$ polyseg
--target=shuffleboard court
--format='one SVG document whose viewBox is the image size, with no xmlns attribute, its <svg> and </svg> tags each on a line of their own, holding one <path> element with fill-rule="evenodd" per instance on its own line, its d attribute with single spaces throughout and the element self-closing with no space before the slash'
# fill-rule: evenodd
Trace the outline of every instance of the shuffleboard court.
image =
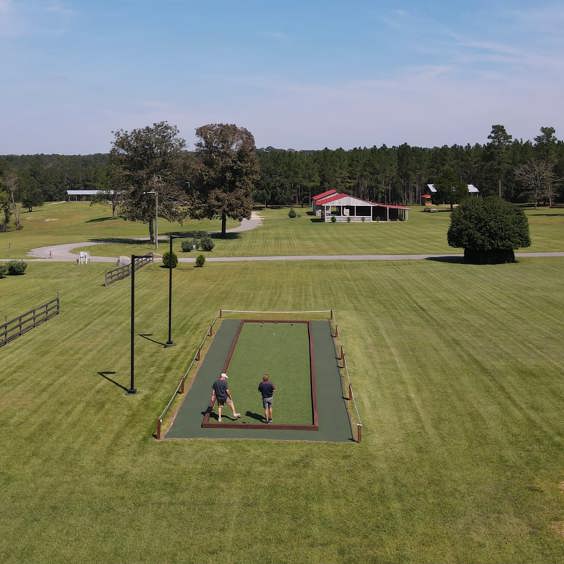
<svg viewBox="0 0 564 564">
<path fill-rule="evenodd" d="M 239 330 L 235 337 L 224 368 L 229 377 L 228 383 L 236 405 L 242 417 L 238 419 L 233 419 L 228 409 L 224 410 L 221 425 L 255 425 L 264 423 L 262 403 L 258 388 L 262 375 L 267 372 L 276 387 L 274 408 L 276 424 L 304 426 L 314 426 L 314 406 L 312 400 L 312 360 L 310 356 L 310 339 L 308 322 L 260 321 L 243 320 L 240 324 Z M 215 410 L 203 424 L 219 425 Z"/>
<path fill-rule="evenodd" d="M 306 322 L 246 322 L 240 319 L 224 319 L 221 324 L 182 404 L 178 410 L 171 427 L 166 434 L 166 439 L 187 438 L 255 438 L 284 440 L 351 441 L 353 437 L 343 394 L 336 353 L 329 322 L 317 320 Z M 236 423 L 230 419 L 230 409 L 224 409 L 224 420 L 227 425 L 217 423 L 213 416 L 209 418 L 210 426 L 202 426 L 209 403 L 212 383 L 227 365 L 229 381 L 237 409 L 244 417 Z M 274 410 L 275 425 L 261 424 L 262 404 L 257 388 L 261 375 L 267 369 L 277 387 Z M 316 390 L 312 390 L 311 363 L 314 367 Z M 314 400 L 317 407 L 317 425 L 313 425 L 314 421 Z"/>
</svg>

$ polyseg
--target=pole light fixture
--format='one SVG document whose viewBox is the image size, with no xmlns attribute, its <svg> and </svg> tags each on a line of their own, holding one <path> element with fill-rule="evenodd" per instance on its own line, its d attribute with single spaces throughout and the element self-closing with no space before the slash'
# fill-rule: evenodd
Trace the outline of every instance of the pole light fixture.
<svg viewBox="0 0 564 564">
<path fill-rule="evenodd" d="M 152 255 L 131 255 L 131 261 L 130 265 L 131 271 L 131 295 L 130 318 L 130 386 L 126 393 L 130 394 L 134 394 L 138 391 L 135 386 L 135 282 L 136 260 L 149 257 Z"/>
</svg>

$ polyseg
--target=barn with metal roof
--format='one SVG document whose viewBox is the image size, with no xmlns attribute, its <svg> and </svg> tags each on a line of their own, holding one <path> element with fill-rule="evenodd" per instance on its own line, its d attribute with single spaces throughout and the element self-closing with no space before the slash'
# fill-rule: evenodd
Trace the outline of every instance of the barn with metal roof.
<svg viewBox="0 0 564 564">
<path fill-rule="evenodd" d="M 348 194 L 330 190 L 317 195 L 312 198 L 312 202 L 313 210 L 317 216 L 326 222 L 355 222 L 392 221 L 397 220 L 404 221 L 408 219 L 409 207 L 400 205 L 377 203 L 355 197 Z"/>
</svg>

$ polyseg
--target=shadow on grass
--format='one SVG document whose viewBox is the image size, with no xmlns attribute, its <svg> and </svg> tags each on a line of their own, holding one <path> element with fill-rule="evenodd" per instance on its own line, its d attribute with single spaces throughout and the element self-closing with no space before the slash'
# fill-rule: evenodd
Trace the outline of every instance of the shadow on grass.
<svg viewBox="0 0 564 564">
<path fill-rule="evenodd" d="M 90 220 L 85 221 L 85 223 L 97 223 L 112 220 L 124 219 L 119 216 L 107 216 L 105 217 L 101 217 L 89 219 Z"/>
<path fill-rule="evenodd" d="M 444 255 L 446 256 L 430 257 L 425 258 L 425 260 L 439 262 L 459 264 L 465 264 L 464 257 L 463 255 L 458 256 L 448 255 Z"/>
<path fill-rule="evenodd" d="M 149 341 L 159 345 L 163 347 L 166 347 L 166 344 L 155 339 L 151 338 L 153 334 L 151 333 L 140 333 L 137 335 Z"/>
<path fill-rule="evenodd" d="M 313 217 L 309 220 L 313 223 L 324 223 L 324 219 L 317 217 Z"/>
<path fill-rule="evenodd" d="M 128 391 L 128 388 L 110 377 L 110 375 L 113 375 L 117 373 L 114 371 L 98 371 L 97 374 L 103 378 L 116 386 L 126 392 Z"/>
<path fill-rule="evenodd" d="M 193 231 L 178 231 L 168 232 L 165 234 L 168 238 L 168 235 L 173 235 L 174 237 L 187 239 L 194 238 L 198 239 L 207 236 L 213 239 L 235 240 L 240 238 L 240 233 L 227 233 L 223 236 L 220 232 L 204 232 L 200 230 L 195 230 Z"/>
<path fill-rule="evenodd" d="M 263 415 L 254 412 L 248 411 L 246 411 L 245 415 L 248 417 L 264 423 L 265 422 L 264 417 Z"/>
<path fill-rule="evenodd" d="M 110 243 L 125 244 L 138 245 L 149 244 L 150 240 L 147 238 L 140 239 L 132 238 L 110 237 L 98 237 L 96 238 L 90 238 L 89 241 L 100 243 Z"/>
<path fill-rule="evenodd" d="M 564 216 L 564 213 L 552 213 L 554 214 L 546 213 L 536 213 L 532 212 L 527 215 L 530 217 L 560 217 Z"/>
</svg>

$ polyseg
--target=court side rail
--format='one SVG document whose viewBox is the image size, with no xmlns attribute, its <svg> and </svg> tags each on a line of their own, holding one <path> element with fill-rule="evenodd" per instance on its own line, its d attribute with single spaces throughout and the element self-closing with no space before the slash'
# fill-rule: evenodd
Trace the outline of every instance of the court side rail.
<svg viewBox="0 0 564 564">
<path fill-rule="evenodd" d="M 189 365 L 181 377 L 174 391 L 165 407 L 157 419 L 156 426 L 156 430 L 154 435 L 157 440 L 161 439 L 163 435 L 163 422 L 169 410 L 177 396 L 184 393 L 186 380 L 195 364 L 201 360 L 202 349 L 207 339 L 213 336 L 213 329 L 220 316 L 216 316 L 211 322 L 207 328 L 205 334 L 197 347 Z"/>
<path fill-rule="evenodd" d="M 362 432 L 363 426 L 353 389 L 345 353 L 342 343 L 342 329 L 340 334 L 335 312 L 331 309 L 331 318 L 334 323 L 334 331 L 332 327 L 332 337 L 334 338 L 338 356 L 337 359 L 342 362 L 342 366 L 339 366 L 339 371 L 344 378 L 344 383 L 348 391 L 347 399 L 353 407 L 354 412 L 356 415 L 356 442 L 360 443 L 362 438 Z M 337 346 L 336 338 L 339 338 L 339 345 Z"/>
</svg>

